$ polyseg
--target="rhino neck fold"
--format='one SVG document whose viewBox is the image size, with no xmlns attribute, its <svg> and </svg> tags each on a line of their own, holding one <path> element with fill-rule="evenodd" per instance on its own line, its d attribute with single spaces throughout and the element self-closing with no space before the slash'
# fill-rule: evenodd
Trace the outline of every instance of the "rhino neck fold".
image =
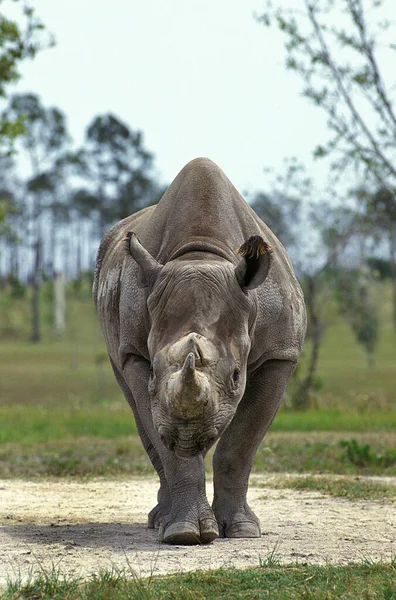
<svg viewBox="0 0 396 600">
<path fill-rule="evenodd" d="M 226 244 L 219 240 L 215 240 L 210 237 L 204 236 L 195 236 L 183 240 L 172 249 L 167 260 L 171 261 L 193 252 L 198 252 L 209 253 L 235 263 L 235 255 L 232 249 Z"/>
</svg>

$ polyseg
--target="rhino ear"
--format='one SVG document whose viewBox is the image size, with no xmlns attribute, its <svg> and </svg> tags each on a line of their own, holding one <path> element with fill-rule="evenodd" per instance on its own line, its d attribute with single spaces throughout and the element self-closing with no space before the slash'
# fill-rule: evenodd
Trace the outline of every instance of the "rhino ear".
<svg viewBox="0 0 396 600">
<path fill-rule="evenodd" d="M 271 261 L 272 248 L 259 236 L 251 236 L 235 253 L 242 257 L 235 269 L 235 275 L 239 284 L 243 290 L 251 290 L 262 284 L 267 276 L 270 267 Z"/>
<path fill-rule="evenodd" d="M 158 263 L 142 245 L 139 241 L 135 233 L 129 231 L 126 238 L 127 250 L 139 266 L 139 271 L 138 282 L 141 287 L 147 287 L 151 288 L 163 267 L 160 263 Z"/>
</svg>

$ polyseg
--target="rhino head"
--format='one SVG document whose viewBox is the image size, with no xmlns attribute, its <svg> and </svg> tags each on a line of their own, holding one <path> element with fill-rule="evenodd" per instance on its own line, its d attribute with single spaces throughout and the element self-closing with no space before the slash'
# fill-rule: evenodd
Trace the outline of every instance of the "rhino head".
<svg viewBox="0 0 396 600">
<path fill-rule="evenodd" d="M 153 422 L 165 446 L 183 458 L 189 458 L 207 450 L 217 439 L 231 421 L 245 390 L 247 361 L 256 314 L 254 300 L 248 292 L 262 283 L 268 274 L 272 249 L 258 236 L 251 238 L 239 248 L 240 260 L 236 266 L 215 256 L 203 261 L 200 255 L 193 255 L 191 260 L 173 260 L 161 266 L 140 243 L 134 234 L 128 234 L 128 246 L 130 253 L 139 266 L 139 281 L 149 289 L 147 303 L 151 324 L 148 340 L 148 348 L 151 360 L 151 372 L 149 384 Z"/>
</svg>

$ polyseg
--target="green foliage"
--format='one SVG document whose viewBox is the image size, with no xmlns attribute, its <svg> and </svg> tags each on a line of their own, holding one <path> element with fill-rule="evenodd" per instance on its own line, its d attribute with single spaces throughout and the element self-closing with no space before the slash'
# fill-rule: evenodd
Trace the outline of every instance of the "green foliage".
<svg viewBox="0 0 396 600">
<path fill-rule="evenodd" d="M 352 463 L 347 457 L 344 449 L 339 443 L 345 439 L 345 432 L 334 430 L 333 431 L 313 430 L 304 433 L 296 430 L 287 432 L 271 430 L 258 449 L 254 465 L 254 473 L 308 473 L 354 474 L 359 475 L 396 475 L 396 464 L 394 448 L 396 444 L 396 435 L 391 431 L 372 431 L 368 429 L 360 432 L 349 430 L 348 434 L 361 446 L 370 445 L 370 451 L 379 459 L 366 462 L 357 460 Z"/>
<path fill-rule="evenodd" d="M 392 449 L 388 449 L 383 453 L 378 453 L 372 450 L 369 444 L 361 444 L 355 439 L 348 439 L 346 440 L 341 440 L 340 444 L 345 450 L 343 457 L 344 459 L 354 465 L 361 467 L 366 467 L 372 465 L 386 467 L 396 465 L 396 450 Z"/>
<path fill-rule="evenodd" d="M 351 325 L 356 337 L 357 342 L 363 346 L 369 355 L 369 364 L 371 364 L 372 357 L 376 346 L 378 335 L 378 323 L 376 307 L 370 296 L 370 287 L 374 283 L 368 279 L 367 274 L 363 269 L 353 271 L 351 270 L 343 271 L 339 269 L 335 274 L 334 288 L 341 312 L 346 318 Z"/>
<path fill-rule="evenodd" d="M 390 279 L 392 275 L 390 261 L 382 258 L 372 256 L 367 258 L 367 264 L 370 269 L 372 274 L 378 277 L 382 280 Z"/>
<path fill-rule="evenodd" d="M 53 44 L 53 40 L 45 35 L 43 23 L 37 17 L 31 4 L 19 2 L 21 6 L 19 18 L 14 20 L 7 17 L 3 11 L 0 15 L 0 98 L 6 98 L 8 87 L 20 78 L 19 68 L 22 61 L 28 58 L 32 59 L 40 50 Z M 9 151 L 13 140 L 24 131 L 23 119 L 19 117 L 9 119 L 4 114 L 0 119 L 0 153 Z M 0 4 L 11 4 L 2 0 Z"/>
<path fill-rule="evenodd" d="M 65 151 L 70 140 L 67 129 L 66 118 L 62 111 L 56 107 L 45 108 L 38 96 L 32 93 L 25 93 L 12 95 L 7 107 L 3 113 L 3 118 L 9 121 L 15 121 L 20 120 L 23 124 L 23 129 L 20 140 L 22 147 L 27 154 L 32 170 L 32 177 L 27 186 L 29 191 L 33 192 L 44 191 L 53 191 L 55 185 L 51 179 L 51 172 L 46 170 L 53 167 L 54 161 L 60 153 Z"/>
<path fill-rule="evenodd" d="M 87 211 L 90 207 L 99 212 L 100 224 L 102 229 L 112 223 L 128 216 L 140 208 L 149 204 L 152 196 L 157 192 L 152 171 L 153 155 L 143 146 L 143 135 L 141 131 L 134 131 L 126 124 L 112 114 L 96 116 L 86 129 L 86 139 L 84 147 L 81 151 L 81 156 L 86 178 L 94 185 L 95 194 L 81 188 L 73 200 L 80 209 Z"/>
<path fill-rule="evenodd" d="M 14 276 L 10 275 L 8 279 L 8 282 L 11 288 L 11 298 L 15 299 L 19 298 L 20 299 L 25 297 L 26 291 L 26 285 L 20 282 L 21 281 Z"/>
</svg>

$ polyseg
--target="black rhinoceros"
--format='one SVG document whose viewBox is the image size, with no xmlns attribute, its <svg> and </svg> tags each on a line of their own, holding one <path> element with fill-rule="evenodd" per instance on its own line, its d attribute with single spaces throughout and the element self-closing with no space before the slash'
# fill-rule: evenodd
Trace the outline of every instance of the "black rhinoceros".
<svg viewBox="0 0 396 600">
<path fill-rule="evenodd" d="M 302 292 L 284 248 L 267 226 L 258 218 L 219 167 L 208 159 L 200 158 L 188 163 L 171 184 L 157 205 L 143 209 L 118 223 L 104 235 L 98 253 L 94 286 L 94 299 L 116 379 L 133 410 L 140 437 L 160 480 L 158 503 L 148 515 L 149 528 L 159 527 L 159 541 L 178 544 L 207 543 L 218 537 L 260 537 L 260 523 L 246 501 L 249 476 L 257 448 L 276 414 L 287 383 L 296 366 L 306 331 L 306 316 Z M 211 508 L 205 492 L 204 453 L 219 439 L 213 458 L 214 498 Z"/>
</svg>

